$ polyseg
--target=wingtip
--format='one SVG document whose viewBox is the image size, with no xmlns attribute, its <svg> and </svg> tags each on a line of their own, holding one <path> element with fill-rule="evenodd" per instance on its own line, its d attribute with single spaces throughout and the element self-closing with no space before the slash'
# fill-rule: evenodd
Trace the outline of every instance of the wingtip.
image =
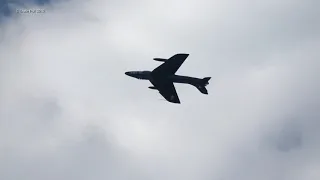
<svg viewBox="0 0 320 180">
<path fill-rule="evenodd" d="M 167 100 L 170 102 L 176 104 L 180 104 L 181 103 L 179 99 L 175 99 L 173 100 Z"/>
<path fill-rule="evenodd" d="M 173 103 L 177 104 L 181 104 L 180 100 L 176 100 L 178 101 L 170 101 Z"/>
<path fill-rule="evenodd" d="M 181 53 L 178 55 L 187 56 L 188 58 L 189 54 L 185 53 Z"/>
<path fill-rule="evenodd" d="M 188 53 L 187 53 L 177 53 L 176 56 L 185 56 L 186 59 L 189 55 Z"/>
</svg>

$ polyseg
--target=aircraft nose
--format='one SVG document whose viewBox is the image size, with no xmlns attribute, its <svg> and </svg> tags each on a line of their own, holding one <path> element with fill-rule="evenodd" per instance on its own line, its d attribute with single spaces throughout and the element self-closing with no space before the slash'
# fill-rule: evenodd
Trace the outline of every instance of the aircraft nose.
<svg viewBox="0 0 320 180">
<path fill-rule="evenodd" d="M 125 75 L 132 77 L 133 77 L 131 73 L 128 71 L 129 72 L 125 72 Z"/>
</svg>

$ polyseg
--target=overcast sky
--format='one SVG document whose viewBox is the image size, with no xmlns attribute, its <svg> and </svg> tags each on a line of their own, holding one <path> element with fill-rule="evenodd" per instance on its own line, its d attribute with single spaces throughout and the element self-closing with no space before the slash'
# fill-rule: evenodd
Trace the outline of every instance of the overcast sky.
<svg viewBox="0 0 320 180">
<path fill-rule="evenodd" d="M 244 0 L 240 1 L 224 0 L 190 0 L 136 1 L 70 0 L 55 2 L 37 7 L 26 3 L 25 7 L 45 8 L 46 14 L 13 14 L 5 18 L 0 25 L 0 180 L 129 180 L 320 180 L 320 21 L 319 0 L 267 0 L 262 1 Z M 200 77 L 212 76 L 208 87 L 209 95 L 203 95 L 194 86 L 177 84 L 176 88 L 181 101 L 179 105 L 166 102 L 157 91 L 148 89 L 150 82 L 137 80 L 124 75 L 125 70 L 151 70 L 159 65 L 153 58 L 168 58 L 176 53 L 191 54 L 176 74 Z"/>
</svg>

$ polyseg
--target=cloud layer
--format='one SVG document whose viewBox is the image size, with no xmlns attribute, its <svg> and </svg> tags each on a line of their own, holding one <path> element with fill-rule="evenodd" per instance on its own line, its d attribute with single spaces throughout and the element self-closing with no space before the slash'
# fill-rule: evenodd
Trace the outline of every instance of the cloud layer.
<svg viewBox="0 0 320 180">
<path fill-rule="evenodd" d="M 154 179 L 180 179 L 193 180 L 197 179 L 250 180 L 258 179 L 301 180 L 316 180 L 320 178 L 320 145 L 319 137 L 320 99 L 319 60 L 320 31 L 318 1 L 272 1 L 258 2 L 246 0 L 240 2 L 230 1 L 163 1 L 159 2 L 141 1 L 94 1 L 72 1 L 55 3 L 45 6 L 46 13 L 16 15 L 1 25 L 0 64 L 0 179 L 81 179 Z M 178 51 L 191 54 L 178 72 L 180 74 L 199 77 L 212 76 L 208 89 L 209 95 L 205 96 L 192 86 L 176 85 L 182 104 L 177 106 L 163 101 L 158 93 L 147 88 L 150 83 L 131 79 L 123 74 L 128 70 L 151 70 L 160 64 L 151 60 L 155 57 L 169 57 Z"/>
</svg>

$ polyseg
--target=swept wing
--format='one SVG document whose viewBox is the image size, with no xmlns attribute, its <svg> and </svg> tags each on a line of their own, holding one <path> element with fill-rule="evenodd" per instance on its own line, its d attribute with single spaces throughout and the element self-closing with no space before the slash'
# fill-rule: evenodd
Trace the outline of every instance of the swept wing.
<svg viewBox="0 0 320 180">
<path fill-rule="evenodd" d="M 190 54 L 176 54 L 170 58 L 151 72 L 153 78 L 151 82 L 154 86 L 165 99 L 170 102 L 180 104 L 180 101 L 175 88 L 173 82 L 168 79 L 167 77 L 176 73 L 177 71 L 188 56 Z"/>
<path fill-rule="evenodd" d="M 167 60 L 162 64 L 153 70 L 152 73 L 153 76 L 160 76 L 164 77 L 166 76 L 175 74 L 176 72 L 180 67 L 185 60 L 189 55 L 190 54 L 176 54 Z"/>
<path fill-rule="evenodd" d="M 165 99 L 170 102 L 175 103 L 181 104 L 175 88 L 173 82 L 172 82 L 168 80 L 154 80 L 150 82 L 154 85 L 154 86 Z"/>
</svg>

